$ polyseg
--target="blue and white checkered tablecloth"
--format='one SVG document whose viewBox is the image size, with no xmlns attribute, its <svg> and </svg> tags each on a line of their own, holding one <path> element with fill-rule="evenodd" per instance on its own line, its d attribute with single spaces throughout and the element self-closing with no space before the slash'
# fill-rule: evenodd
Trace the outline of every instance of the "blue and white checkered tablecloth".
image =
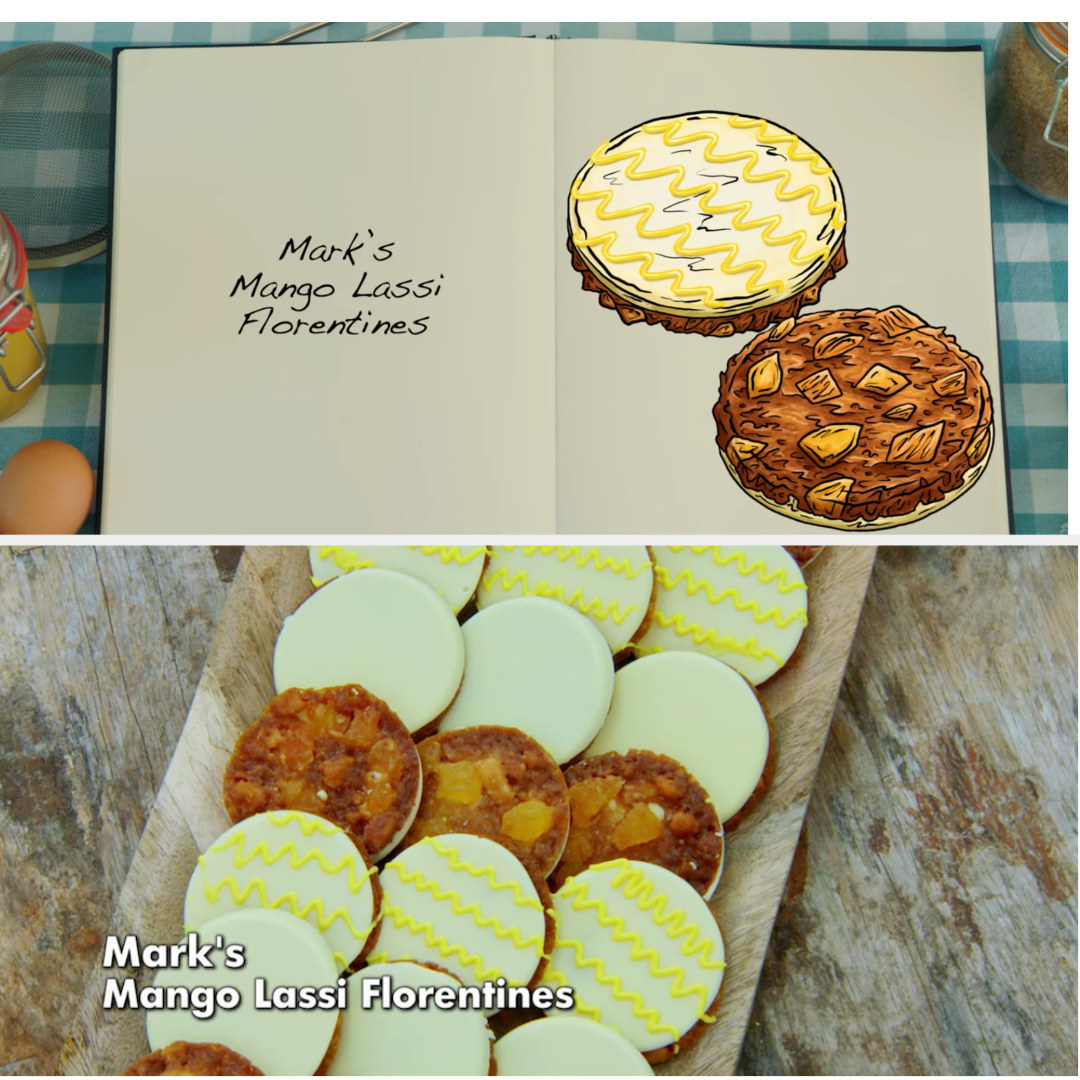
<svg viewBox="0 0 1080 1080">
<path fill-rule="evenodd" d="M 1007 443 L 1016 532 L 1028 534 L 1067 532 L 1067 209 L 1040 201 L 1017 188 L 991 164 L 991 198 Z M 25 444 L 44 437 L 72 442 L 96 464 L 99 442 L 105 257 L 101 256 L 80 265 L 31 273 L 50 350 L 50 368 L 44 385 L 22 412 L 0 424 L 0 466 Z M 869 45 L 882 47 L 982 45 L 988 64 L 999 25 L 982 23 L 932 24 L 719 23 L 709 24 L 629 24 L 567 23 L 423 24 L 395 32 L 398 38 L 547 35 L 732 43 Z M 82 44 L 107 54 L 118 44 L 262 43 L 289 30 L 284 23 L 211 24 L 207 23 L 0 23 L 0 51 L 34 41 L 62 40 Z M 378 28 L 378 24 L 334 24 L 302 40 L 354 40 Z"/>
</svg>

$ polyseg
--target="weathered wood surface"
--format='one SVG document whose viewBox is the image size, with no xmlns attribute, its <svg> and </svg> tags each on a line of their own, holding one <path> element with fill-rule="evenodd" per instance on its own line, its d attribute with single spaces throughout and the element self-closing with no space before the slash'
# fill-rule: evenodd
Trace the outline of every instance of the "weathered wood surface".
<svg viewBox="0 0 1080 1080">
<path fill-rule="evenodd" d="M 739 1069 L 749 1073 L 974 1073 L 1077 1074 L 1077 702 L 1077 577 L 1076 548 L 993 548 L 881 549 L 805 826 L 805 834 L 772 940 Z"/>
<path fill-rule="evenodd" d="M 862 625 L 761 982 L 739 1068 L 744 1072 L 1073 1072 L 1076 1065 L 1076 557 L 1073 548 L 883 549 L 878 560 Z M 154 796 L 187 711 L 224 598 L 231 553 L 199 549 L 63 549 L 0 557 L 0 1072 L 52 1073 Z"/>
</svg>

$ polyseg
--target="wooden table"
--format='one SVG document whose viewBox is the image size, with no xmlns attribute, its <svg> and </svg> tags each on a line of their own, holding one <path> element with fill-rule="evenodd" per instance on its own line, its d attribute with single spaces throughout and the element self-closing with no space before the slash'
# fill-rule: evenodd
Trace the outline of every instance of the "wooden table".
<svg viewBox="0 0 1080 1080">
<path fill-rule="evenodd" d="M 1077 569 L 1075 548 L 882 548 L 770 952 L 740 1064 L 742 1072 L 1076 1073 L 1076 684 Z M 134 849 L 190 704 L 238 556 L 237 548 L 0 548 L 0 1071 L 24 1074 L 52 1071 Z"/>
</svg>

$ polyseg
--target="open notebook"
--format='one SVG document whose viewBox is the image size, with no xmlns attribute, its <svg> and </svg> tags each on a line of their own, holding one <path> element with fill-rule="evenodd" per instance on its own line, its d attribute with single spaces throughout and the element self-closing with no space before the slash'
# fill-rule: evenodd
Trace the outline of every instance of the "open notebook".
<svg viewBox="0 0 1080 1080">
<path fill-rule="evenodd" d="M 927 506 L 963 480 L 963 495 L 929 516 L 870 508 L 903 531 L 958 534 L 1008 532 L 980 53 L 785 49 L 629 42 L 484 39 L 367 44 L 129 49 L 118 53 L 101 521 L 110 533 L 754 533 L 803 531 L 843 539 L 845 499 L 853 506 L 869 475 L 951 462 L 951 480 L 928 480 Z M 655 316 L 694 293 L 704 249 L 727 259 L 722 231 L 749 242 L 764 243 L 760 274 L 728 258 L 739 289 L 779 289 L 765 265 L 778 250 L 821 292 L 774 351 L 750 328 L 706 336 Z M 955 336 L 962 353 L 937 355 L 933 389 L 885 422 L 896 378 L 844 365 L 852 324 L 811 320 L 814 335 L 796 341 L 807 313 L 895 309 Z M 769 121 L 738 136 L 756 142 L 755 161 L 729 159 L 687 196 L 648 204 L 660 217 L 635 216 L 636 183 L 649 184 L 655 159 L 630 147 L 609 169 L 599 148 L 632 130 L 663 152 L 713 161 L 689 118 L 711 113 Z M 591 179 L 625 202 L 579 202 L 621 213 L 653 255 L 620 262 L 617 243 L 567 248 L 567 196 L 590 159 Z M 724 201 L 726 184 L 785 162 L 793 174 L 767 186 L 777 214 Z M 907 359 L 878 363 L 903 379 L 896 402 L 918 389 L 919 348 L 944 348 L 885 317 Z M 770 492 L 765 462 L 785 458 L 777 473 L 803 490 Z M 732 411 L 717 406 L 721 375 L 732 363 Z M 823 212 L 832 176 L 843 184 L 843 205 Z M 837 393 L 808 379 L 820 362 L 835 376 Z M 820 232 L 790 223 L 801 198 Z M 811 170 L 818 194 L 800 194 L 797 167 Z M 664 226 L 693 210 L 694 235 Z M 876 431 L 881 463 L 861 459 Z M 805 444 L 798 424 L 826 431 Z"/>
</svg>

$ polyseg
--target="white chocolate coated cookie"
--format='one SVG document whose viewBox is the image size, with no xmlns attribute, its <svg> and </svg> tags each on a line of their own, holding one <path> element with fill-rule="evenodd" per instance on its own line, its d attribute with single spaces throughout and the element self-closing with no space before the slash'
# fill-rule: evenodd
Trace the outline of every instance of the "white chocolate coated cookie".
<svg viewBox="0 0 1080 1080">
<path fill-rule="evenodd" d="M 536 1075 L 555 1076 L 650 1076 L 654 1073 L 641 1053 L 613 1028 L 576 1016 L 558 1015 L 531 1021 L 516 1028 L 500 1038 L 495 1044 L 494 1050 L 498 1075 L 532 1076 Z"/>
<path fill-rule="evenodd" d="M 403 958 L 443 967 L 471 987 L 504 977 L 509 985 L 527 985 L 544 960 L 547 925 L 544 907 L 526 869 L 510 851 L 490 839 L 458 833 L 426 838 L 400 852 L 382 869 L 383 914 L 378 945 L 372 963 Z"/>
<path fill-rule="evenodd" d="M 361 982 L 389 977 L 393 987 L 448 987 L 456 991 L 463 984 L 448 973 L 408 961 L 370 964 L 350 979 L 349 1007 L 343 1012 L 340 1038 L 327 1075 L 346 1076 L 409 1075 L 413 1076 L 460 1075 L 487 1076 L 489 1069 L 491 1049 L 490 1033 L 483 1012 L 471 1009 L 441 1009 L 432 1005 L 422 1009 L 385 1008 L 377 998 L 367 1009 L 362 1007 Z"/>
<path fill-rule="evenodd" d="M 259 813 L 231 827 L 201 855 L 189 883 L 184 906 L 185 929 L 198 931 L 210 920 L 238 908 L 266 908 L 289 912 L 305 920 L 322 935 L 340 970 L 348 969 L 364 949 L 376 921 L 376 901 L 369 868 L 357 847 L 341 827 L 307 812 L 288 810 Z"/>
<path fill-rule="evenodd" d="M 709 795 L 722 824 L 732 819 L 749 799 L 760 780 L 768 758 L 770 736 L 767 718 L 754 690 L 739 673 L 719 660 L 695 653 L 676 651 L 647 656 L 629 663 L 617 672 L 610 712 L 598 736 L 588 748 L 587 758 L 613 750 L 624 753 L 636 748 L 664 754 L 687 767 Z"/>
<path fill-rule="evenodd" d="M 197 1019 L 188 1010 L 147 1009 L 147 1037 L 152 1050 L 159 1050 L 175 1041 L 220 1043 L 241 1054 L 266 1075 L 313 1075 L 326 1053 L 338 1021 L 339 1009 L 256 1008 L 255 980 L 264 978 L 268 995 L 277 987 L 328 987 L 337 992 L 338 967 L 319 933 L 303 920 L 285 912 L 261 909 L 237 910 L 207 922 L 198 935 L 202 942 L 214 943 L 219 934 L 227 945 L 244 945 L 244 966 L 235 968 L 225 967 L 225 953 L 215 949 L 211 955 L 213 968 L 183 966 L 158 970 L 154 980 L 154 987 L 234 987 L 240 993 L 240 1004 L 231 1010 L 217 1009 L 210 1018 Z"/>
<path fill-rule="evenodd" d="M 567 762 L 587 746 L 601 726 L 611 700 L 614 672 L 611 652 L 606 640 L 590 619 L 557 600 L 530 596 L 495 604 L 478 612 L 463 625 L 467 669 L 459 694 L 438 725 L 440 732 L 481 725 L 513 726 L 533 737 L 560 764 Z"/>
<path fill-rule="evenodd" d="M 569 199 L 569 239 L 588 267 L 607 288 L 630 303 L 662 313 L 696 317 L 738 314 L 785 300 L 817 282 L 844 240 L 845 213 L 840 183 L 828 162 L 800 137 L 767 120 L 717 111 L 654 119 L 599 145 L 572 183 Z"/>
<path fill-rule="evenodd" d="M 320 688 L 358 684 L 384 701 L 413 733 L 436 719 L 452 701 L 461 681 L 464 665 L 464 648 L 461 629 L 448 605 L 428 584 L 396 571 L 364 568 L 332 580 L 316 591 L 286 618 L 276 643 L 273 665 L 275 687 L 278 694 L 289 687 Z"/>
<path fill-rule="evenodd" d="M 355 569 L 378 568 L 398 571 L 424 581 L 445 598 L 456 615 L 469 601 L 475 592 L 485 564 L 487 549 L 483 546 L 447 546 L 425 545 L 416 546 L 366 545 L 362 546 L 312 545 L 308 551 L 314 581 L 320 584 Z"/>
<path fill-rule="evenodd" d="M 653 591 L 652 559 L 646 546 L 617 546 L 595 547 L 525 546 L 493 547 L 477 596 L 478 607 L 482 609 L 504 600 L 524 596 L 540 596 L 561 600 L 592 619 L 615 653 L 635 639 L 649 610 Z"/>
<path fill-rule="evenodd" d="M 567 880 L 553 898 L 558 936 L 544 981 L 574 986 L 576 1012 L 615 1028 L 642 1053 L 674 1047 L 700 1022 L 711 1023 L 710 1010 L 721 988 L 726 954 L 722 934 L 708 906 L 692 887 L 669 871 L 652 864 L 622 859 L 596 865 Z"/>
<path fill-rule="evenodd" d="M 637 646 L 643 654 L 663 650 L 692 650 L 716 657 L 740 671 L 752 684 L 759 685 L 778 671 L 793 656 L 808 620 L 807 588 L 796 560 L 782 547 L 677 546 L 655 548 L 657 589 L 653 619 Z"/>
</svg>

